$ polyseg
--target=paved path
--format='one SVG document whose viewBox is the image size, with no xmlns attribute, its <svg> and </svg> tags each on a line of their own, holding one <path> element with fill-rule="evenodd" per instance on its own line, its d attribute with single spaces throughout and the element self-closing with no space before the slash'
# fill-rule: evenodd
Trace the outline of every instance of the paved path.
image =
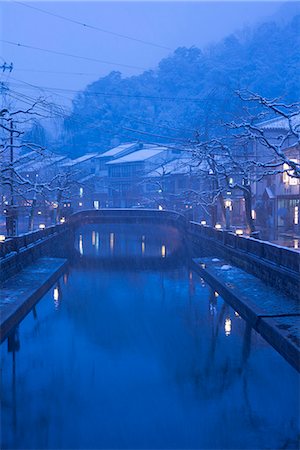
<svg viewBox="0 0 300 450">
<path fill-rule="evenodd" d="M 0 285 L 0 341 L 2 342 L 14 328 L 28 313 L 34 305 L 49 289 L 55 281 L 62 273 L 67 263 L 67 259 L 55 258 L 40 258 L 17 274 L 8 279 Z"/>
<path fill-rule="evenodd" d="M 285 295 L 273 288 L 254 276 L 217 258 L 197 258 L 193 260 L 195 270 L 202 275 L 237 312 L 246 320 L 280 353 L 300 372 L 300 309 L 298 301 Z"/>
</svg>

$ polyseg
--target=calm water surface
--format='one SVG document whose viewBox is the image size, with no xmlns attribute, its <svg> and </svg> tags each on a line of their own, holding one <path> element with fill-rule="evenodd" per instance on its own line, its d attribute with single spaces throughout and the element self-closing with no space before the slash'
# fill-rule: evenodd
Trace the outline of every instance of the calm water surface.
<svg viewBox="0 0 300 450">
<path fill-rule="evenodd" d="M 94 226 L 76 236 L 76 247 L 80 257 L 97 255 L 102 247 L 103 255 L 128 256 L 157 256 L 157 268 L 140 270 L 130 267 L 130 262 L 121 270 L 90 265 L 82 267 L 78 263 L 47 293 L 19 326 L 19 343 L 13 352 L 6 342 L 1 346 L 2 386 L 2 448 L 63 449 L 135 448 L 262 449 L 296 448 L 299 429 L 299 377 L 295 370 L 235 313 L 210 286 L 188 268 L 178 254 L 180 243 L 173 229 L 157 230 L 161 234 L 155 237 L 148 227 L 123 229 Z M 160 263 L 173 255 L 178 265 L 171 268 Z"/>
</svg>

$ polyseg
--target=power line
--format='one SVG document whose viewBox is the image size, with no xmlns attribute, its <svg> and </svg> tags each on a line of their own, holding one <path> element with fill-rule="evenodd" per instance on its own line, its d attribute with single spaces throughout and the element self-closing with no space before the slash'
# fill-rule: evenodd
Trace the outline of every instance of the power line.
<svg viewBox="0 0 300 450">
<path fill-rule="evenodd" d="M 121 38 L 133 41 L 147 45 L 172 51 L 172 49 L 166 46 L 155 43 L 126 35 L 119 33 L 88 24 L 79 21 L 56 13 L 51 12 L 35 6 L 29 5 L 19 1 L 11 0 L 12 2 L 23 6 L 40 12 L 49 15 L 81 26 L 87 29 L 91 29 L 95 31 L 98 31 Z"/>
<path fill-rule="evenodd" d="M 178 132 L 179 131 L 183 131 L 193 133 L 197 133 L 199 130 L 188 128 L 177 127 L 173 127 L 165 125 L 160 125 L 156 123 L 147 121 L 133 117 L 128 116 L 124 116 L 122 117 L 132 122 L 143 123 L 143 124 L 151 126 L 153 128 L 161 128 Z"/>
<path fill-rule="evenodd" d="M 205 98 L 200 98 L 178 97 L 166 97 L 156 96 L 144 95 L 124 94 L 112 92 L 92 92 L 80 91 L 72 89 L 51 87 L 39 86 L 34 86 L 38 89 L 42 89 L 46 91 L 70 92 L 71 93 L 79 94 L 81 93 L 85 95 L 115 97 L 126 98 L 145 99 L 165 101 L 178 101 L 191 102 L 204 103 L 208 100 Z M 23 81 L 13 78 L 17 81 Z M 215 99 L 216 102 L 219 99 Z M 221 98 L 219 101 L 223 101 Z"/>
<path fill-rule="evenodd" d="M 2 39 L 0 39 L 0 42 L 10 45 L 43 52 L 54 54 L 61 56 L 65 56 L 70 57 L 77 59 L 90 61 L 108 65 L 117 66 L 134 69 L 143 70 L 148 70 L 147 68 L 131 65 L 103 60 L 98 59 L 94 58 L 71 54 L 69 53 L 46 49 L 34 46 L 19 43 Z"/>
<path fill-rule="evenodd" d="M 55 71 L 48 70 L 30 69 L 25 69 L 21 68 L 15 69 L 14 67 L 14 71 L 29 72 L 40 73 L 55 74 L 64 75 L 68 75 L 89 76 L 99 76 L 99 73 L 93 72 L 75 72 Z"/>
</svg>

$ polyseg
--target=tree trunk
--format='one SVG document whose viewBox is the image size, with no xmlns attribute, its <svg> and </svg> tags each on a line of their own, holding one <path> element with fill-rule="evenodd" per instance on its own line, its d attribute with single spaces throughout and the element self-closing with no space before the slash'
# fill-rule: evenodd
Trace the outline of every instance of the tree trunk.
<svg viewBox="0 0 300 450">
<path fill-rule="evenodd" d="M 255 232 L 255 228 L 254 221 L 252 217 L 252 196 L 251 187 L 249 187 L 243 191 L 245 203 L 245 212 L 246 222 L 249 234 Z"/>
<path fill-rule="evenodd" d="M 28 231 L 33 231 L 34 219 L 34 214 L 36 203 L 36 199 L 33 199 L 32 202 L 30 209 L 28 225 Z"/>
</svg>

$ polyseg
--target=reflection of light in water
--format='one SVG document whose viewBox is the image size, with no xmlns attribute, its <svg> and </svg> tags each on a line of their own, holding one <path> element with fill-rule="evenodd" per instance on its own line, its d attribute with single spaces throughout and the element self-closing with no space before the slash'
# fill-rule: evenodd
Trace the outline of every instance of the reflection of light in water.
<svg viewBox="0 0 300 450">
<path fill-rule="evenodd" d="M 95 246 L 96 242 L 96 235 L 95 231 L 92 231 L 92 245 Z"/>
<path fill-rule="evenodd" d="M 114 233 L 110 233 L 110 250 L 113 251 L 114 247 Z"/>
<path fill-rule="evenodd" d="M 59 289 L 57 285 L 54 289 L 53 294 L 54 303 L 55 309 L 58 309 L 59 305 Z"/>
<path fill-rule="evenodd" d="M 225 321 L 225 328 L 224 326 L 225 331 L 225 335 L 228 336 L 230 335 L 231 331 L 231 320 L 230 318 L 226 318 Z"/>
<path fill-rule="evenodd" d="M 66 272 L 63 277 L 63 280 L 64 284 L 67 284 L 68 278 L 68 276 Z"/>
<path fill-rule="evenodd" d="M 145 235 L 142 235 L 142 241 L 145 241 Z"/>
<path fill-rule="evenodd" d="M 96 232 L 95 239 L 95 246 L 97 253 L 99 250 L 99 232 Z"/>
<path fill-rule="evenodd" d="M 59 298 L 59 292 L 58 287 L 56 287 L 54 288 L 53 297 L 55 301 L 56 299 L 56 302 Z"/>
<path fill-rule="evenodd" d="M 214 304 L 210 303 L 209 308 L 211 316 L 212 315 L 216 315 L 217 309 L 216 311 L 216 306 Z"/>
<path fill-rule="evenodd" d="M 190 270 L 189 275 L 189 279 L 191 282 L 193 278 L 193 274 Z"/>
<path fill-rule="evenodd" d="M 163 259 L 166 255 L 166 246 L 164 245 L 162 245 L 161 250 L 161 255 Z"/>
<path fill-rule="evenodd" d="M 141 248 L 142 250 L 142 254 L 146 253 L 145 252 L 145 242 L 142 242 Z"/>
<path fill-rule="evenodd" d="M 294 239 L 294 248 L 297 249 L 299 248 L 299 240 L 298 239 Z"/>
<path fill-rule="evenodd" d="M 83 254 L 83 239 L 81 233 L 79 236 L 79 252 L 82 256 Z"/>
</svg>

